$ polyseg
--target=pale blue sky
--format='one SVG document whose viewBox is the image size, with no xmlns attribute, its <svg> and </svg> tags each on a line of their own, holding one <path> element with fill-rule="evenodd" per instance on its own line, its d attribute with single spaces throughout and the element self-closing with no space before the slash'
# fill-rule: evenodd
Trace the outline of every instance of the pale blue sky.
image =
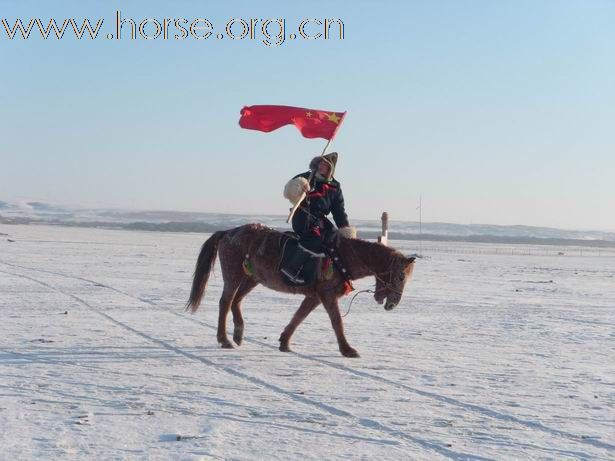
<svg viewBox="0 0 615 461">
<path fill-rule="evenodd" d="M 239 129 L 237 122 L 242 105 L 281 104 L 349 112 L 332 147 L 341 154 L 336 177 L 342 182 L 350 218 L 378 218 L 384 209 L 395 219 L 418 220 L 417 203 L 422 194 L 424 221 L 541 225 L 574 228 L 615 229 L 615 0 L 422 1 L 198 2 L 77 1 L 63 2 L 0 0 L 0 16 L 12 24 L 17 19 L 105 18 L 99 39 L 77 41 L 69 30 L 62 40 L 37 38 L 9 40 L 0 25 L 0 200 L 33 199 L 71 205 L 245 213 L 286 214 L 289 205 L 280 195 L 286 179 L 306 169 L 311 157 L 320 153 L 326 141 L 303 139 L 292 126 L 268 134 Z M 115 10 L 138 21 L 148 18 L 208 18 L 219 32 L 229 18 L 286 18 L 288 36 L 303 18 L 340 18 L 345 24 L 345 40 L 288 40 L 276 49 L 251 40 L 107 40 L 106 33 L 115 32 Z"/>
</svg>

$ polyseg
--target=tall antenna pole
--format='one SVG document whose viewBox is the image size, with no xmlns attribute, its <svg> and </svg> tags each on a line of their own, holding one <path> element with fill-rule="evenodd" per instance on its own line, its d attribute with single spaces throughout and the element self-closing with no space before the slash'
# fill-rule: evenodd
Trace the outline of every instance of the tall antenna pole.
<svg viewBox="0 0 615 461">
<path fill-rule="evenodd" d="M 418 208 L 419 212 L 419 256 L 422 256 L 422 196 L 419 196 L 419 204 Z"/>
</svg>

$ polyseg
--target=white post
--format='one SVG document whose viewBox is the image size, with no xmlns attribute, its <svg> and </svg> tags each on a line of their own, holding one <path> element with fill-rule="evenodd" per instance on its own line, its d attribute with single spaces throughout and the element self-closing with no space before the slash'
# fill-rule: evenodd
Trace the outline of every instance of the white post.
<svg viewBox="0 0 615 461">
<path fill-rule="evenodd" d="M 388 245 L 388 214 L 387 212 L 383 212 L 381 217 L 382 225 L 382 231 L 381 236 L 378 237 L 378 242 L 384 245 Z"/>
</svg>

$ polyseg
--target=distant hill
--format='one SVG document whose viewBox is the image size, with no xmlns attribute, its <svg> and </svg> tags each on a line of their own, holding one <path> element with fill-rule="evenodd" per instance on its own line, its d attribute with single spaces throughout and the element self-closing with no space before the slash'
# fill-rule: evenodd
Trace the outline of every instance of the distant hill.
<svg viewBox="0 0 615 461">
<path fill-rule="evenodd" d="M 285 216 L 277 215 L 240 215 L 213 213 L 166 211 L 137 211 L 110 209 L 76 209 L 35 201 L 19 203 L 0 201 L 0 224 L 47 224 L 80 227 L 95 227 L 170 232 L 200 232 L 207 233 L 252 222 L 258 222 L 276 229 L 290 229 L 289 225 L 285 223 Z M 483 224 L 423 223 L 419 234 L 419 222 L 396 221 L 392 220 L 389 225 L 389 234 L 391 239 L 437 241 L 462 241 L 491 243 L 569 245 L 599 247 L 615 247 L 615 232 L 599 231 L 566 230 L 553 228 L 526 226 L 507 226 Z M 353 225 L 357 226 L 360 236 L 364 238 L 375 238 L 380 232 L 381 225 L 379 220 L 353 220 Z"/>
</svg>

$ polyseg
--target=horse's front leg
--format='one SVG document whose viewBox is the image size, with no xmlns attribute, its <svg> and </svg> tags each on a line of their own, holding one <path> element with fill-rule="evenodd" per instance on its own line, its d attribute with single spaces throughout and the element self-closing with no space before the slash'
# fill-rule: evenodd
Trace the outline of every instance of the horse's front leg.
<svg viewBox="0 0 615 461">
<path fill-rule="evenodd" d="M 359 357 L 359 353 L 353 348 L 349 344 L 345 337 L 342 319 L 340 313 L 338 301 L 337 297 L 333 294 L 323 296 L 322 301 L 331 321 L 333 329 L 337 338 L 339 349 L 343 356 L 355 358 Z"/>
<path fill-rule="evenodd" d="M 317 297 L 313 297 L 307 296 L 303 301 L 291 320 L 282 333 L 279 339 L 280 343 L 279 350 L 285 352 L 289 352 L 290 350 L 289 345 L 290 339 L 296 329 L 299 325 L 321 302 Z"/>
</svg>

